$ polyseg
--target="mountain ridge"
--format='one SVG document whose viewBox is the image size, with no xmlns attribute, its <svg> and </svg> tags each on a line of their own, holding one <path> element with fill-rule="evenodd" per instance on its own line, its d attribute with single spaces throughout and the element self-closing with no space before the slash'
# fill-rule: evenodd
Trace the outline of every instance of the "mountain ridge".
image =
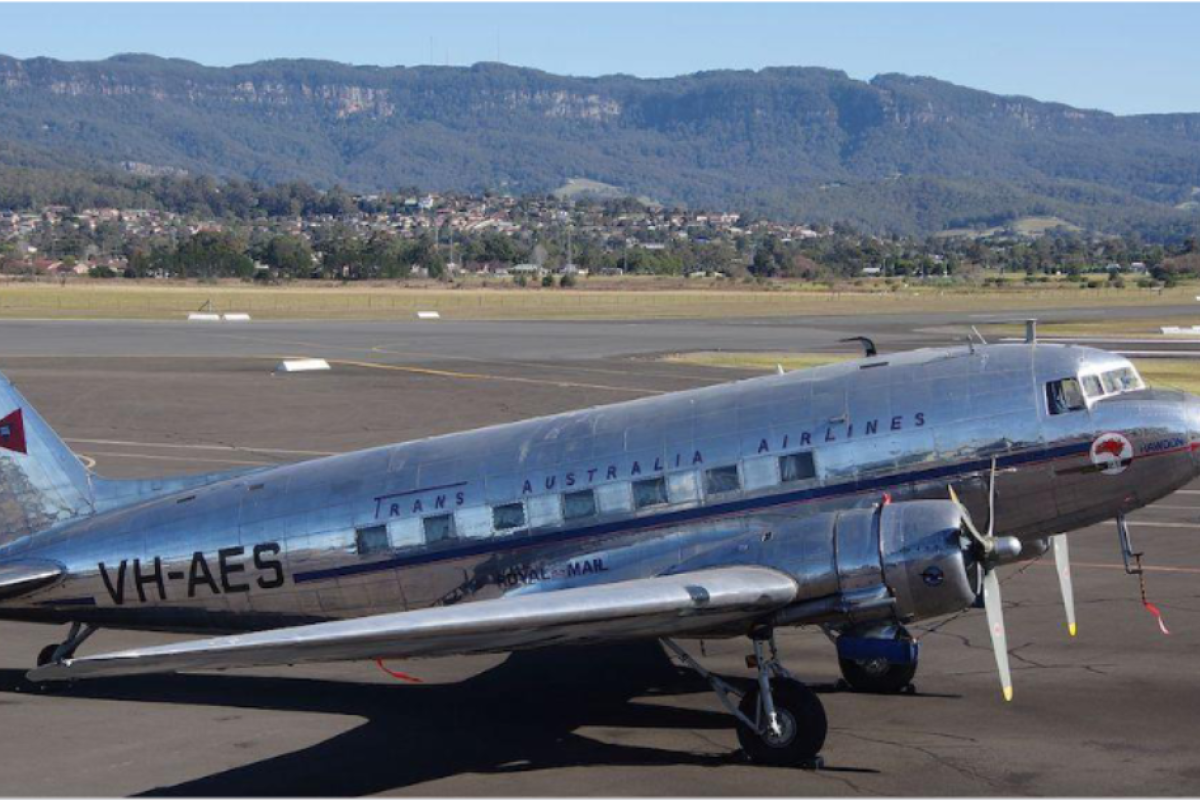
<svg viewBox="0 0 1200 800">
<path fill-rule="evenodd" d="M 142 54 L 123 54 L 95 62 L 0 56 L 0 164 L 43 169 L 108 168 L 125 163 L 268 183 L 295 180 L 367 191 L 410 185 L 431 190 L 549 192 L 572 178 L 585 178 L 670 202 L 821 222 L 845 221 L 882 232 L 927 233 L 1029 215 L 1057 215 L 1082 227 L 1119 232 L 1124 226 L 1192 226 L 1198 214 L 1182 209 L 1200 182 L 1200 113 L 1120 115 L 1013 95 L 998 95 L 929 77 L 884 73 L 864 82 L 822 67 L 770 67 L 759 70 L 715 70 L 654 80 L 625 75 L 570 77 L 488 61 L 467 67 L 350 65 L 314 59 L 277 59 L 224 68 Z"/>
</svg>

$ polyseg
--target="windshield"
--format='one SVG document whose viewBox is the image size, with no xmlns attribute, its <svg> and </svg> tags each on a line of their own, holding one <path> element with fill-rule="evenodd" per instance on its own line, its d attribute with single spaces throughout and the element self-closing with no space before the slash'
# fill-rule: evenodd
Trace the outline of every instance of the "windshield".
<svg viewBox="0 0 1200 800">
<path fill-rule="evenodd" d="M 1085 396 L 1089 399 L 1098 399 L 1104 397 L 1144 389 L 1145 385 L 1132 364 L 1107 370 L 1101 372 L 1082 374 L 1079 379 Z"/>
</svg>

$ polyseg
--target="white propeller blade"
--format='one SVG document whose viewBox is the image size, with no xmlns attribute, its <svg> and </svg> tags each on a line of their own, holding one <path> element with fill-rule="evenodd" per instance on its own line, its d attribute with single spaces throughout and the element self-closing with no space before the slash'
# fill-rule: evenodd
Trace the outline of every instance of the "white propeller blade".
<svg viewBox="0 0 1200 800">
<path fill-rule="evenodd" d="M 1072 582 L 1067 534 L 1052 536 L 1056 570 L 1058 575 L 1070 636 L 1074 637 L 1077 631 Z"/>
<path fill-rule="evenodd" d="M 1004 626 L 1000 584 L 995 570 L 989 570 L 985 573 L 983 585 L 983 596 L 987 620 L 1004 696 L 1006 701 L 1012 701 L 1013 691 L 1009 664 L 1006 632 Z"/>
</svg>

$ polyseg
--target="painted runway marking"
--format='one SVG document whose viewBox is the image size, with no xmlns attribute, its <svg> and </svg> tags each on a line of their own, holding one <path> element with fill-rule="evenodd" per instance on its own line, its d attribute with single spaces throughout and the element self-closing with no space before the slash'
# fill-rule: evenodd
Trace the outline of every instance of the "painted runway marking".
<svg viewBox="0 0 1200 800">
<path fill-rule="evenodd" d="M 523 384 L 548 386 L 556 388 L 570 388 L 587 389 L 645 395 L 664 395 L 665 391 L 576 382 L 494 375 L 490 374 L 461 372 L 420 367 L 336 359 L 328 359 L 330 363 L 367 368 L 460 379 L 519 383 Z"/>
<path fill-rule="evenodd" d="M 1133 520 L 1132 524 L 1139 527 L 1170 528 L 1189 529 L 1200 530 L 1200 523 L 1184 523 L 1158 522 L 1138 520 Z M 1115 520 L 1104 523 L 1105 524 L 1116 526 L 1116 522 Z"/>
<path fill-rule="evenodd" d="M 338 452 L 297 450 L 291 450 L 241 446 L 191 444 L 153 443 L 107 440 L 69 438 L 63 440 L 68 443 L 91 445 L 193 450 L 231 452 L 261 453 L 283 455 L 314 456 L 320 457 L 338 455 Z"/>
<path fill-rule="evenodd" d="M 1148 572 L 1190 574 L 1200 574 L 1200 567 L 1172 567 L 1143 565 L 1143 569 Z M 1077 562 L 1072 560 L 1071 569 L 1082 568 L 1125 571 L 1125 565 L 1117 563 Z M 1055 564 L 1042 562 L 1035 562 L 1036 566 L 1055 568 Z"/>
<path fill-rule="evenodd" d="M 383 364 L 371 362 L 337 359 L 325 359 L 332 364 L 423 374 L 439 377 L 474 380 L 487 380 L 549 386 L 557 388 L 577 388 L 645 395 L 663 395 L 665 391 L 613 386 L 609 385 L 527 378 L 480 373 L 471 373 L 405 365 Z M 228 334 L 206 334 L 221 337 L 261 343 L 282 344 L 328 350 L 335 350 L 370 353 L 371 349 L 358 346 L 332 345 L 293 340 L 274 339 Z"/>
<path fill-rule="evenodd" d="M 371 348 L 371 352 L 387 355 L 396 355 L 413 357 L 462 361 L 484 364 L 502 364 L 520 367 L 532 367 L 542 369 L 556 369 L 574 372 L 582 372 L 611 375 L 627 376 L 632 373 L 620 369 L 583 366 L 577 364 L 492 358 L 491 359 L 459 355 L 430 353 L 410 350 L 394 350 L 385 345 L 378 345 Z M 711 375 L 700 376 L 687 373 L 639 371 L 635 375 L 681 380 L 705 381 L 707 386 L 725 381 L 718 381 Z"/>
<path fill-rule="evenodd" d="M 97 457 L 112 458 L 122 458 L 195 463 L 227 464 L 251 466 L 280 466 L 274 462 L 251 461 L 227 459 L 214 459 L 198 458 L 190 456 L 164 456 L 130 453 L 103 452 L 93 451 L 92 455 Z"/>
<path fill-rule="evenodd" d="M 1200 512 L 1200 506 L 1188 506 L 1170 505 L 1157 504 L 1138 510 L 1141 511 L 1166 510 L 1179 510 Z"/>
<path fill-rule="evenodd" d="M 1127 344 L 1161 344 L 1184 345 L 1196 344 L 1196 341 L 1177 337 L 1147 338 L 1114 338 L 1101 336 L 1059 337 L 1038 336 L 1039 341 L 1055 343 L 1104 343 Z M 1006 342 L 1024 342 L 1024 337 L 1005 337 L 1000 340 Z"/>
</svg>

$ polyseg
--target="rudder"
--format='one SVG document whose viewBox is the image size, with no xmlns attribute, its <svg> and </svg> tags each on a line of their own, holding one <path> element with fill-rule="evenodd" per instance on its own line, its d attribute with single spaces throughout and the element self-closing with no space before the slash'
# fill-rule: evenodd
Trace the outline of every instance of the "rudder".
<svg viewBox="0 0 1200 800">
<path fill-rule="evenodd" d="M 90 513 L 94 510 L 94 496 L 90 473 L 5 376 L 0 373 L 0 545 L 50 527 L 57 523 Z"/>
</svg>

